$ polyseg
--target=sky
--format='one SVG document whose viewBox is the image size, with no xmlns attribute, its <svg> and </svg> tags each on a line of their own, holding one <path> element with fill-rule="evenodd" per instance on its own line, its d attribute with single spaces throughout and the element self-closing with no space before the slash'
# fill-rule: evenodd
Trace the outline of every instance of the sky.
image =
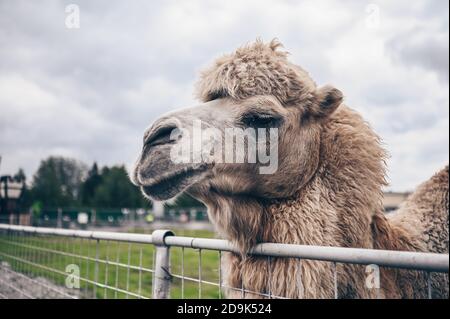
<svg viewBox="0 0 450 319">
<path fill-rule="evenodd" d="M 22 167 L 30 178 L 34 174 L 41 160 L 51 155 L 59 155 L 77 158 L 90 165 L 95 161 L 102 165 L 125 164 L 129 169 L 139 154 L 144 129 L 165 112 L 194 104 L 193 87 L 200 70 L 216 58 L 258 38 L 267 41 L 277 37 L 290 53 L 290 60 L 306 69 L 319 85 L 331 84 L 344 92 L 346 104 L 361 113 L 383 140 L 384 147 L 389 151 L 388 169 L 389 191 L 410 191 L 449 162 L 449 2 L 441 0 L 431 1 L 389 1 L 333 0 L 311 1 L 250 0 L 242 1 L 223 0 L 207 1 L 192 0 L 174 1 L 41 1 L 0 0 L 0 154 L 2 158 L 0 174 L 14 173 Z"/>
</svg>

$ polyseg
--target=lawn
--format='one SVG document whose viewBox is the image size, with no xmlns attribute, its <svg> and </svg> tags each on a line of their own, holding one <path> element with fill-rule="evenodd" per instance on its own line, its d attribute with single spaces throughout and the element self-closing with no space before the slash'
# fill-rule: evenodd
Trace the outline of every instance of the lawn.
<svg viewBox="0 0 450 319">
<path fill-rule="evenodd" d="M 32 277 L 43 277 L 58 285 L 64 286 L 69 273 L 65 269 L 79 269 L 80 279 L 80 291 L 83 298 L 138 298 L 139 295 L 150 299 L 152 288 L 152 274 L 150 270 L 154 269 L 154 250 L 153 245 L 110 241 L 60 237 L 52 236 L 20 236 L 13 234 L 0 233 L 0 260 L 8 262 L 13 270 L 26 274 Z M 219 282 L 219 252 L 211 251 L 171 247 L 171 273 L 175 275 L 184 275 L 185 281 L 173 276 L 170 291 L 171 298 L 220 298 L 219 287 L 204 282 L 200 284 L 187 278 L 217 283 Z M 181 236 L 213 238 L 214 234 L 209 231 L 195 231 L 176 229 L 176 234 Z M 201 266 L 199 263 L 201 255 Z M 93 283 L 98 281 L 99 285 Z"/>
</svg>

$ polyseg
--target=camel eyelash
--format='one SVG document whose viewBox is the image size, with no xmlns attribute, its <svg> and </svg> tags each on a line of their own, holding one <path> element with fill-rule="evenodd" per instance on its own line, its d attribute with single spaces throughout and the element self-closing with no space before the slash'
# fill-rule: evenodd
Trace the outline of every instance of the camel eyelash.
<svg viewBox="0 0 450 319">
<path fill-rule="evenodd" d="M 279 116 L 274 114 L 264 113 L 248 113 L 241 116 L 240 122 L 244 125 L 248 127 L 259 128 L 264 128 L 277 127 L 281 124 L 282 120 L 283 119 Z"/>
<path fill-rule="evenodd" d="M 229 97 L 229 95 L 227 91 L 225 90 L 219 90 L 215 91 L 208 93 L 207 101 L 212 101 L 217 99 Z"/>
</svg>

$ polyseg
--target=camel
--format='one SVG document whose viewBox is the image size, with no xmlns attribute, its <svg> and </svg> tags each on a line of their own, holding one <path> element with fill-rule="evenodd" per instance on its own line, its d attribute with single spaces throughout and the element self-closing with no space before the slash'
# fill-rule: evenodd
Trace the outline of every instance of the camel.
<svg viewBox="0 0 450 319">
<path fill-rule="evenodd" d="M 380 139 L 358 113 L 344 104 L 342 91 L 328 85 L 319 88 L 306 71 L 288 61 L 287 54 L 277 40 L 266 43 L 258 40 L 221 57 L 202 72 L 196 87 L 196 95 L 201 102 L 196 106 L 174 111 L 163 116 L 147 129 L 144 135 L 144 145 L 131 176 L 132 181 L 141 188 L 146 197 L 156 200 L 166 200 L 176 196 L 184 191 L 203 202 L 208 208 L 208 215 L 220 236 L 231 241 L 241 252 L 223 254 L 222 265 L 227 297 L 241 298 L 241 288 L 245 289 L 245 298 L 258 298 L 269 292 L 274 296 L 290 298 L 334 298 L 333 264 L 329 262 L 283 258 L 268 259 L 247 254 L 256 243 L 264 242 L 442 253 L 448 253 L 448 166 L 419 187 L 396 213 L 385 216 L 382 205 L 382 188 L 386 185 L 385 174 L 386 151 L 380 146 Z M 219 160 L 215 155 L 203 162 L 174 162 L 169 154 L 174 146 L 187 142 L 180 130 L 191 133 L 194 120 L 201 120 L 203 126 L 223 131 L 232 126 L 247 128 L 278 128 L 278 168 L 271 174 L 260 174 L 261 163 L 230 163 Z M 424 298 L 427 294 L 426 276 L 422 272 L 381 268 L 381 288 L 372 290 L 365 285 L 366 274 L 364 265 L 336 264 L 338 296 L 342 298 Z M 433 298 L 448 298 L 448 274 L 432 276 Z M 270 149 L 269 144 L 263 142 L 263 148 Z M 178 129 L 178 138 L 171 134 Z"/>
</svg>

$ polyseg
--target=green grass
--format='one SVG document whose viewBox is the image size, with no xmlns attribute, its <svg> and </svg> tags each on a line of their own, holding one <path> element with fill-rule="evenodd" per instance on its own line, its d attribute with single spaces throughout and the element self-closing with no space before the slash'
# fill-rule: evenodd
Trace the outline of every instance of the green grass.
<svg viewBox="0 0 450 319">
<path fill-rule="evenodd" d="M 152 289 L 152 274 L 144 269 L 153 269 L 154 255 L 154 245 L 107 241 L 100 241 L 84 239 L 52 236 L 18 236 L 14 234 L 7 235 L 3 233 L 0 237 L 0 260 L 8 262 L 14 271 L 18 271 L 32 277 L 44 277 L 58 285 L 65 286 L 67 276 L 66 267 L 71 264 L 78 265 L 80 272 L 80 277 L 132 293 L 128 294 L 106 287 L 99 287 L 89 282 L 80 280 L 82 296 L 88 298 L 137 298 L 131 294 L 137 294 L 150 298 Z M 184 264 L 184 276 L 199 279 L 199 251 L 194 249 L 171 247 L 170 251 L 171 259 L 171 274 L 182 275 L 182 261 Z M 170 291 L 171 298 L 198 298 L 200 290 L 202 298 L 220 298 L 219 287 L 204 283 L 200 284 L 185 279 L 183 284 L 180 278 L 173 278 Z M 219 282 L 219 252 L 201 250 L 201 279 L 215 283 Z M 176 230 L 176 234 L 181 236 L 213 238 L 214 234 L 208 231 L 198 231 Z M 118 265 L 96 262 L 97 257 L 101 260 L 138 267 L 142 269 L 129 269 Z"/>
</svg>

